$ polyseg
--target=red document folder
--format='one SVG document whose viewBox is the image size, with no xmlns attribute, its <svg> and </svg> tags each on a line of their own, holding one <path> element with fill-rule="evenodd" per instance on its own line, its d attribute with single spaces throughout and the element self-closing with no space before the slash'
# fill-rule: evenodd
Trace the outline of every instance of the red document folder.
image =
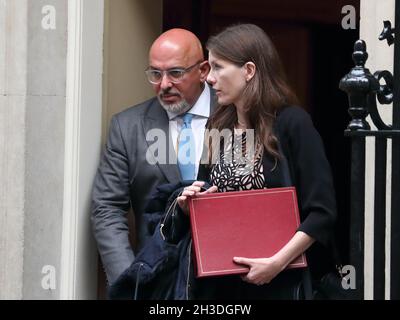
<svg viewBox="0 0 400 320">
<path fill-rule="evenodd" d="M 197 277 L 247 273 L 250 269 L 246 266 L 233 263 L 233 257 L 261 258 L 270 257 L 282 248 L 294 235 L 300 223 L 295 187 L 282 188 L 206 194 L 191 198 L 189 202 L 191 226 L 196 265 L 196 270 Z M 293 261 L 287 268 L 299 268 L 308 266 L 304 254 Z"/>
</svg>

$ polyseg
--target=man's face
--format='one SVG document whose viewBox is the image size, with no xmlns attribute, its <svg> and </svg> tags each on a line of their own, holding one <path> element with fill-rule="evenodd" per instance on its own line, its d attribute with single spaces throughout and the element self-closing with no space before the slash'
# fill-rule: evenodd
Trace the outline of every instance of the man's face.
<svg viewBox="0 0 400 320">
<path fill-rule="evenodd" d="M 202 65 L 197 65 L 184 74 L 183 78 L 178 83 L 174 83 L 164 71 L 160 84 L 152 84 L 152 85 L 162 106 L 167 110 L 177 114 L 182 114 L 192 107 L 197 100 L 202 90 L 202 82 L 204 82 L 204 73 L 202 76 Z M 162 71 L 180 68 L 187 68 L 197 63 L 194 57 L 172 47 L 173 48 L 164 48 L 151 51 L 149 57 L 149 64 L 151 69 L 156 69 Z"/>
</svg>

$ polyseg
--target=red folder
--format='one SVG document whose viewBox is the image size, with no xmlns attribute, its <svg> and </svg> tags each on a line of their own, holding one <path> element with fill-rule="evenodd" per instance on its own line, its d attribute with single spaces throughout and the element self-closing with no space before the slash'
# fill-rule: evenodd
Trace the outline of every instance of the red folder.
<svg viewBox="0 0 400 320">
<path fill-rule="evenodd" d="M 195 255 L 196 275 L 200 277 L 247 273 L 250 269 L 246 266 L 240 265 L 233 262 L 233 257 L 262 258 L 272 256 L 284 246 L 294 235 L 300 223 L 295 187 L 282 188 L 206 194 L 191 198 L 189 202 L 193 247 Z M 305 255 L 303 254 L 289 264 L 287 268 L 299 268 L 307 266 Z"/>
</svg>

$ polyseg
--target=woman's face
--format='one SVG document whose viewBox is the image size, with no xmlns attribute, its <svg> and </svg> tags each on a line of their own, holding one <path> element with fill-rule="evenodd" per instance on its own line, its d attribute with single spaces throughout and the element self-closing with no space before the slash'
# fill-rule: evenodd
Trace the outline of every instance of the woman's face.
<svg viewBox="0 0 400 320">
<path fill-rule="evenodd" d="M 237 66 L 229 61 L 218 58 L 210 51 L 209 54 L 209 61 L 211 68 L 206 81 L 215 89 L 219 105 L 228 105 L 233 104 L 237 107 L 242 106 L 241 100 L 243 91 L 246 86 L 246 80 L 248 76 L 246 70 L 246 68 Z"/>
</svg>

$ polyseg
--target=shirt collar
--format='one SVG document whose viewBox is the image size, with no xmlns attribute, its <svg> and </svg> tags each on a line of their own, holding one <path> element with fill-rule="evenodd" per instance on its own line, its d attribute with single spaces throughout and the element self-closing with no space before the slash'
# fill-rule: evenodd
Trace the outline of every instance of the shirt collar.
<svg viewBox="0 0 400 320">
<path fill-rule="evenodd" d="M 210 114 L 210 89 L 207 83 L 205 83 L 204 89 L 199 97 L 196 102 L 191 109 L 188 110 L 188 113 L 198 116 L 209 118 Z M 167 111 L 168 116 L 170 121 L 171 120 L 172 120 L 178 116 L 177 114 Z"/>
</svg>

